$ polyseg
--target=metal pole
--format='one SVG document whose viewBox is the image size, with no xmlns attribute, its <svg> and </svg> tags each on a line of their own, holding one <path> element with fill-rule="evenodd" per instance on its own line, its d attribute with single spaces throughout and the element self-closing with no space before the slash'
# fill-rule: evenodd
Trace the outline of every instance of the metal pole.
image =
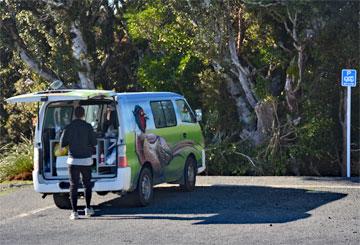
<svg viewBox="0 0 360 245">
<path fill-rule="evenodd" d="M 350 137 L 351 139 L 351 132 L 350 134 L 351 128 L 351 88 L 349 85 L 347 88 L 347 121 L 346 119 L 347 127 L 347 176 L 349 179 L 351 175 L 350 172 L 350 154 L 351 142 Z"/>
</svg>

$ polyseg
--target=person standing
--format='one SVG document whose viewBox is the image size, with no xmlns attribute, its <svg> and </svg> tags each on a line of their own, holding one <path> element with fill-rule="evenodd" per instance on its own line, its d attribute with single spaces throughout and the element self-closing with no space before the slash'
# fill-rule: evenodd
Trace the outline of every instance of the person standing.
<svg viewBox="0 0 360 245">
<path fill-rule="evenodd" d="M 72 212 L 69 218 L 73 220 L 80 219 L 77 210 L 78 190 L 80 175 L 81 174 L 82 181 L 84 188 L 84 193 L 86 202 L 85 215 L 89 217 L 94 214 L 94 209 L 90 206 L 92 193 L 91 172 L 91 166 L 93 163 L 92 157 L 93 152 L 93 148 L 97 143 L 95 134 L 91 125 L 84 120 L 85 111 L 83 107 L 79 106 L 75 108 L 75 120 L 65 127 L 60 139 L 60 143 L 61 147 L 69 146 L 69 153 L 67 162 L 70 182 L 70 199 L 72 208 Z"/>
</svg>

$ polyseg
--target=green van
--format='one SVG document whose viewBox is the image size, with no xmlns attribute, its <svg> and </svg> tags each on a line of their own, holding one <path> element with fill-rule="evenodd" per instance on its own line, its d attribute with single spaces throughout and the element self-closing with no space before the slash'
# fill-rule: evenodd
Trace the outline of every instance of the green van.
<svg viewBox="0 0 360 245">
<path fill-rule="evenodd" d="M 113 192 L 123 194 L 130 192 L 134 195 L 137 203 L 142 206 L 148 205 L 153 197 L 153 185 L 164 183 L 178 183 L 185 191 L 191 191 L 195 188 L 196 175 L 205 170 L 205 161 L 204 142 L 199 123 L 202 117 L 200 109 L 194 113 L 184 97 L 175 93 L 165 92 L 120 93 L 102 90 L 51 90 L 16 96 L 5 100 L 10 103 L 25 102 L 36 102 L 41 104 L 38 114 L 38 121 L 35 129 L 33 182 L 35 191 L 44 195 L 52 194 L 57 208 L 70 208 L 69 193 L 69 182 L 66 163 L 67 153 L 59 149 L 59 142 L 61 133 L 65 126 L 74 119 L 74 107 L 81 105 L 85 110 L 85 120 L 92 125 L 97 137 L 97 143 L 93 155 L 92 176 L 93 190 L 101 195 Z"/>
</svg>

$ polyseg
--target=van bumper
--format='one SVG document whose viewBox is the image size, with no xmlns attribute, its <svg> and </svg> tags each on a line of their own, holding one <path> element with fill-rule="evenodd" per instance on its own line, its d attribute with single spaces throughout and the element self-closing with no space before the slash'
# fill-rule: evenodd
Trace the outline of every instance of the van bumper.
<svg viewBox="0 0 360 245">
<path fill-rule="evenodd" d="M 94 185 L 92 191 L 96 192 L 105 191 L 128 191 L 130 188 L 131 174 L 131 170 L 129 166 L 125 168 L 118 168 L 117 172 L 117 176 L 115 178 L 93 179 Z M 60 182 L 70 182 L 67 180 L 46 180 L 40 175 L 37 170 L 32 172 L 33 179 L 33 183 L 35 191 L 41 193 L 65 193 L 69 192 L 69 189 L 60 188 Z M 83 188 L 79 188 L 79 192 L 83 191 Z"/>
</svg>

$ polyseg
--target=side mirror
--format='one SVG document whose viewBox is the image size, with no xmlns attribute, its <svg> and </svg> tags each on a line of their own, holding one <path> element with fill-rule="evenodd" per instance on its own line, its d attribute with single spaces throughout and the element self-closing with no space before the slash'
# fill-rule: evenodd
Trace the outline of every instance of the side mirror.
<svg viewBox="0 0 360 245">
<path fill-rule="evenodd" d="M 195 112 L 196 117 L 196 121 L 198 122 L 202 121 L 202 110 L 200 109 L 196 109 Z"/>
</svg>

